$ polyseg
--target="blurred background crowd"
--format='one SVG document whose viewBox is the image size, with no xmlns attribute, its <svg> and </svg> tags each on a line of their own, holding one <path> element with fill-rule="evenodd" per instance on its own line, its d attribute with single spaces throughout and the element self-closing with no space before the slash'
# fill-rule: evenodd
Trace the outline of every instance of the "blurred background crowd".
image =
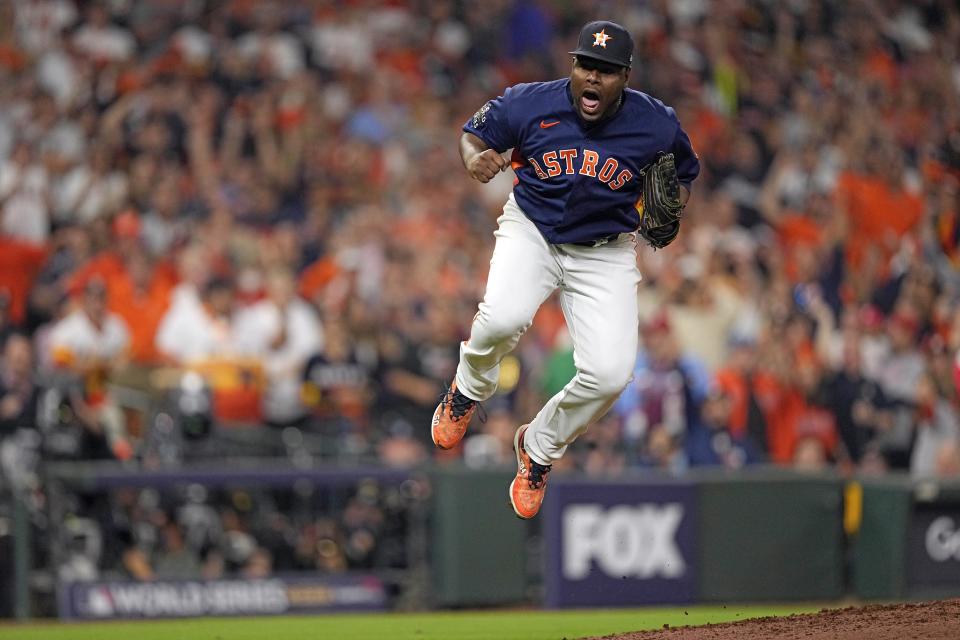
<svg viewBox="0 0 960 640">
<path fill-rule="evenodd" d="M 764 1 L 446 2 L 406 0 L 163 0 L 14 0 L 0 3 L 0 448 L 5 480 L 42 498 L 36 460 L 115 459 L 156 468 L 203 456 L 283 456 L 304 467 L 326 460 L 405 467 L 462 458 L 471 466 L 510 464 L 512 431 L 572 377 L 573 359 L 558 303 L 550 299 L 503 369 L 500 389 L 460 450 L 441 455 L 431 447 L 427 421 L 455 370 L 459 348 L 484 288 L 496 217 L 512 185 L 512 175 L 480 186 L 462 172 L 456 148 L 461 126 L 478 107 L 513 83 L 566 77 L 578 27 L 592 19 L 609 17 L 629 27 L 638 44 L 630 85 L 673 104 L 704 165 L 676 243 L 662 252 L 640 249 L 642 345 L 633 381 L 610 413 L 557 466 L 600 474 L 647 467 L 678 473 L 701 464 L 734 468 L 757 463 L 874 474 L 900 470 L 919 476 L 960 476 L 960 9 L 948 0 Z M 142 518 L 169 547 L 192 538 L 160 511 Z M 114 511 L 136 504 L 160 502 L 151 495 L 115 497 Z M 236 509 L 223 508 L 218 530 L 238 529 Z"/>
<path fill-rule="evenodd" d="M 392 486 L 367 478 L 353 486 L 317 488 L 301 484 L 293 487 L 212 489 L 195 483 L 178 489 L 130 488 L 76 495 L 71 517 L 66 520 L 57 565 L 57 579 L 66 581 L 113 580 L 217 580 L 226 578 L 261 579 L 279 573 L 311 572 L 329 574 L 377 569 L 385 577 L 408 570 L 419 559 L 414 544 L 421 534 L 410 521 L 408 507 L 420 489 L 414 481 Z"/>
</svg>

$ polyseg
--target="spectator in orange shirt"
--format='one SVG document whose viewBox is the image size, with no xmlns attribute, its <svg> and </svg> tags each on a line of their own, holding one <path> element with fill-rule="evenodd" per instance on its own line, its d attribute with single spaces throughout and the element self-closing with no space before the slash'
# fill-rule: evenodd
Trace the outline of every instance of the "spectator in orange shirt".
<svg viewBox="0 0 960 640">
<path fill-rule="evenodd" d="M 169 305 L 172 283 L 169 279 L 158 273 L 150 258 L 141 252 L 130 256 L 126 263 L 127 277 L 118 280 L 110 300 L 110 309 L 126 321 L 131 333 L 130 358 L 135 364 L 150 365 L 158 363 L 160 356 L 155 343 L 156 333 Z"/>
<path fill-rule="evenodd" d="M 726 365 L 715 373 L 716 393 L 723 395 L 729 404 L 727 423 L 731 435 L 738 440 L 752 441 L 755 449 L 759 452 L 766 452 L 768 448 L 767 439 L 767 418 L 759 403 L 761 391 L 769 387 L 766 383 L 768 376 L 757 369 L 758 349 L 755 339 L 747 336 L 733 336 L 729 343 L 729 355 L 726 361 Z"/>
<path fill-rule="evenodd" d="M 117 216 L 113 221 L 111 227 L 114 242 L 110 248 L 96 255 L 80 268 L 68 279 L 66 287 L 69 294 L 75 295 L 84 289 L 88 281 L 94 278 L 101 280 L 107 287 L 108 298 L 112 301 L 113 295 L 123 286 L 121 282 L 129 278 L 125 262 L 131 256 L 144 250 L 139 242 L 140 224 L 138 216 L 133 211 L 127 211 Z"/>
<path fill-rule="evenodd" d="M 174 284 L 175 276 L 161 264 L 153 264 L 147 255 L 140 237 L 142 227 L 139 217 L 132 211 L 125 211 L 115 218 L 111 226 L 116 243 L 113 248 L 96 256 L 70 278 L 68 289 L 74 291 L 84 286 L 91 278 L 99 278 L 106 284 L 109 310 L 122 318 L 131 330 L 130 360 L 139 364 L 154 364 L 159 355 L 155 347 L 155 336 L 160 322 L 169 304 L 170 292 Z"/>
<path fill-rule="evenodd" d="M 792 285 L 819 282 L 822 294 L 833 307 L 839 306 L 837 290 L 843 277 L 843 260 L 842 245 L 847 235 L 845 219 L 837 215 L 828 192 L 828 171 L 818 168 L 817 148 L 811 144 L 798 155 L 787 149 L 781 150 L 774 160 L 766 178 L 759 198 L 760 210 L 767 223 L 774 228 L 783 257 L 784 274 Z"/>
<path fill-rule="evenodd" d="M 784 445 L 795 465 L 801 468 L 816 469 L 837 459 L 838 437 L 835 414 L 825 406 L 824 398 L 818 396 L 821 378 L 819 367 L 811 358 L 802 358 L 797 362 L 795 388 L 796 397 L 788 432 L 783 435 L 788 440 Z M 815 452 L 818 454 L 811 459 L 806 457 Z"/>
<path fill-rule="evenodd" d="M 903 235 L 917 226 L 923 214 L 925 204 L 922 197 L 907 190 L 904 184 L 905 169 L 901 151 L 887 143 L 881 142 L 871 146 L 864 158 L 864 171 L 851 170 L 841 174 L 835 193 L 838 212 L 848 217 L 851 229 L 856 231 L 849 234 L 847 244 L 847 257 L 849 265 L 854 268 L 863 262 L 869 249 L 874 248 L 880 252 L 880 265 L 886 265 L 890 256 L 895 252 Z"/>
<path fill-rule="evenodd" d="M 43 246 L 20 241 L 13 237 L 0 233 L 0 292 L 7 293 L 9 320 L 13 326 L 21 326 L 26 319 L 27 298 L 36 277 L 47 256 L 47 249 Z"/>
</svg>

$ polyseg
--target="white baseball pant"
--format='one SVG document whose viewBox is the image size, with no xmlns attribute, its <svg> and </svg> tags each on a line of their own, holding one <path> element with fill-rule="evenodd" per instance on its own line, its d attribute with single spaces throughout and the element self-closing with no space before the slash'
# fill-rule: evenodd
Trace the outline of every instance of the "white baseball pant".
<svg viewBox="0 0 960 640">
<path fill-rule="evenodd" d="M 561 457 L 571 443 L 610 408 L 631 378 L 637 355 L 639 322 L 637 290 L 642 277 L 636 263 L 636 237 L 628 233 L 598 247 L 548 243 L 510 195 L 500 216 L 485 294 L 474 319 L 469 339 L 462 343 L 456 378 L 457 389 L 472 399 L 483 401 L 495 394 L 501 359 L 514 348 L 543 302 L 559 287 L 561 305 L 573 343 L 577 373 L 571 381 L 546 403 L 531 423 L 524 440 L 527 453 L 540 464 L 550 464 Z"/>
</svg>

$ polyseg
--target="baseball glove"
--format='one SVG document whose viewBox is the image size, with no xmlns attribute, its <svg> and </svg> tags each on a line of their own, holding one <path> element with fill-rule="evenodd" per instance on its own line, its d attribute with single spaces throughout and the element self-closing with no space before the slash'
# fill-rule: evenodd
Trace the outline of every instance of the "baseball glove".
<svg viewBox="0 0 960 640">
<path fill-rule="evenodd" d="M 638 232 L 652 248 L 661 249 L 669 245 L 679 233 L 680 221 L 684 207 L 680 200 L 680 190 L 673 153 L 662 153 L 644 171 L 642 176 L 643 182 L 642 196 L 637 208 L 641 217 Z"/>
</svg>

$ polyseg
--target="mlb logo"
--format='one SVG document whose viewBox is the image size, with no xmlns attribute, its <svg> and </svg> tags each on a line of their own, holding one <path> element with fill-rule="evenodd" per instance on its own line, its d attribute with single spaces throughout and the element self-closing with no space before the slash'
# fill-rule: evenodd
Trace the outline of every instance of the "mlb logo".
<svg viewBox="0 0 960 640">
<path fill-rule="evenodd" d="M 113 616 L 115 612 L 114 600 L 108 586 L 97 586 L 86 591 L 86 599 L 82 609 L 86 612 L 89 617 L 100 618 L 108 618 Z"/>
</svg>

